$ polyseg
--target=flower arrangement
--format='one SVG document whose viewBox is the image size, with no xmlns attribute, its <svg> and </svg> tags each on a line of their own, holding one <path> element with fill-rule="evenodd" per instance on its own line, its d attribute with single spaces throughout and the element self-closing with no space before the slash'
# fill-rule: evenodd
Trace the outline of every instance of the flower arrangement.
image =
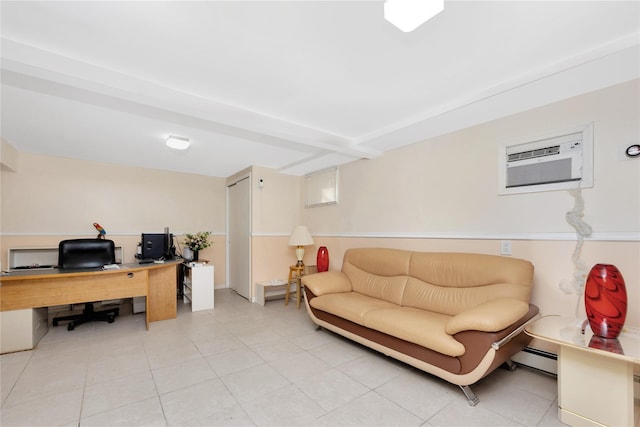
<svg viewBox="0 0 640 427">
<path fill-rule="evenodd" d="M 209 237 L 212 233 L 208 231 L 204 231 L 202 232 L 198 232 L 193 234 L 187 233 L 183 241 L 183 244 L 193 251 L 199 251 L 208 247 L 213 243 L 209 241 Z"/>
</svg>

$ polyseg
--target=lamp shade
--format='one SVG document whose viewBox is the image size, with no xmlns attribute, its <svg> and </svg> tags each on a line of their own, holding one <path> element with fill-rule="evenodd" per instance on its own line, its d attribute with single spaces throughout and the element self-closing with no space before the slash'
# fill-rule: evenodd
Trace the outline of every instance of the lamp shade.
<svg viewBox="0 0 640 427">
<path fill-rule="evenodd" d="M 314 241 L 308 230 L 306 226 L 296 226 L 293 230 L 290 236 L 288 244 L 291 246 L 302 246 L 313 245 Z"/>
</svg>

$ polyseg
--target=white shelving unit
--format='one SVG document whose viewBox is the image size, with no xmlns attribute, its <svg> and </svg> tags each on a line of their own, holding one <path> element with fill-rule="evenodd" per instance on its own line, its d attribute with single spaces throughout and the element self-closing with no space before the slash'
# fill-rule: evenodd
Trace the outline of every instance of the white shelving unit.
<svg viewBox="0 0 640 427">
<path fill-rule="evenodd" d="M 29 267 L 36 268 L 39 266 L 50 266 L 49 268 L 58 264 L 58 247 L 23 247 L 21 248 L 8 248 L 8 258 L 7 266 L 9 270 L 24 267 Z M 116 263 L 123 263 L 124 255 L 122 246 L 116 246 L 115 251 Z"/>
<path fill-rule="evenodd" d="M 195 266 L 185 263 L 183 287 L 183 303 L 191 303 L 192 312 L 214 308 L 214 267 L 211 265 L 201 265 Z"/>
</svg>

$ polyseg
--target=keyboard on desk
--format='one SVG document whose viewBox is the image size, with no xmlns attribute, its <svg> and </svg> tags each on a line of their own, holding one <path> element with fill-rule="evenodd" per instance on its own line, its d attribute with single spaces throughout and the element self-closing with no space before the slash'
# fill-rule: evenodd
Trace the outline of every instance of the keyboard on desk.
<svg viewBox="0 0 640 427">
<path fill-rule="evenodd" d="M 30 269 L 52 269 L 57 267 L 52 265 L 47 265 L 31 264 L 33 265 L 20 266 L 16 266 L 11 269 L 17 270 Z"/>
</svg>

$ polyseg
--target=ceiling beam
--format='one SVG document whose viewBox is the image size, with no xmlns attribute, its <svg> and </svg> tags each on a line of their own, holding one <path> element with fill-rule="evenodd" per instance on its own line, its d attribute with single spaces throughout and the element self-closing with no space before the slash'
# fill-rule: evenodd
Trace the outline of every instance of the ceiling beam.
<svg viewBox="0 0 640 427">
<path fill-rule="evenodd" d="M 359 146 L 350 139 L 255 112 L 156 84 L 152 82 L 83 62 L 7 39 L 2 39 L 2 83 L 113 109 L 162 120 L 170 121 L 214 132 L 218 132 L 237 137 L 314 153 L 319 150 L 333 152 L 356 158 L 376 158 L 382 153 L 378 150 Z"/>
</svg>

